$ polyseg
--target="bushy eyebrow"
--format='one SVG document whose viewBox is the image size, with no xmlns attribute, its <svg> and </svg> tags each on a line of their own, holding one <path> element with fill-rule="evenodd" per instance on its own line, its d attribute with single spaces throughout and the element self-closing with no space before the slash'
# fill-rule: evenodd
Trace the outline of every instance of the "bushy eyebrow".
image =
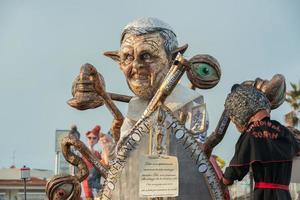
<svg viewBox="0 0 300 200">
<path fill-rule="evenodd" d="M 123 53 L 127 53 L 132 52 L 132 46 L 127 44 L 121 47 L 121 51 L 119 52 Z"/>
</svg>

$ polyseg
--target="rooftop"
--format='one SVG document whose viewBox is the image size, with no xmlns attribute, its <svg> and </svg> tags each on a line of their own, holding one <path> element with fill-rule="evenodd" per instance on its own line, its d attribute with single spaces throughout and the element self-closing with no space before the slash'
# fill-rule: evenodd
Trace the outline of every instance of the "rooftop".
<svg viewBox="0 0 300 200">
<path fill-rule="evenodd" d="M 20 168 L 10 167 L 12 168 L 8 168 L 0 169 L 0 189 L 3 188 L 12 188 L 10 187 L 16 188 L 23 187 L 24 183 L 24 182 L 21 178 L 21 170 Z M 52 176 L 53 176 L 53 172 L 51 170 L 35 169 L 31 169 L 30 172 L 30 177 L 31 178 L 26 181 L 26 185 L 30 188 L 34 189 L 35 188 L 45 187 L 48 178 Z"/>
</svg>

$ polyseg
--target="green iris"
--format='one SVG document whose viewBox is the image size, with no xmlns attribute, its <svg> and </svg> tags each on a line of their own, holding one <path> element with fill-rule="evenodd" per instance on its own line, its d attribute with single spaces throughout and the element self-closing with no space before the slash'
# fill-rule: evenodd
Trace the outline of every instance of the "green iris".
<svg viewBox="0 0 300 200">
<path fill-rule="evenodd" d="M 205 63 L 199 63 L 195 70 L 197 74 L 201 76 L 206 76 L 204 77 L 211 75 L 212 73 L 212 67 L 209 65 Z"/>
<path fill-rule="evenodd" d="M 210 65 L 206 63 L 195 63 L 192 65 L 192 69 L 195 74 L 201 79 L 208 81 L 212 81 L 213 80 L 218 79 L 217 73 L 215 69 Z"/>
</svg>

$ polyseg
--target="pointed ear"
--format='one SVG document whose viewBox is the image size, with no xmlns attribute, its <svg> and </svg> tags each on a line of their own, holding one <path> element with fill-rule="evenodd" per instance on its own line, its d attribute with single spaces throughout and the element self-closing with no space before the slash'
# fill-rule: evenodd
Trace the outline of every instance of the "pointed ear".
<svg viewBox="0 0 300 200">
<path fill-rule="evenodd" d="M 184 54 L 184 53 L 188 47 L 188 44 L 186 44 L 182 46 L 177 48 L 171 52 L 172 58 L 172 60 L 174 60 L 178 52 L 182 53 L 180 54 Z"/>
<path fill-rule="evenodd" d="M 117 62 L 120 63 L 120 58 L 119 51 L 106 51 L 108 52 L 104 52 L 104 55 L 111 58 L 112 59 Z"/>
</svg>

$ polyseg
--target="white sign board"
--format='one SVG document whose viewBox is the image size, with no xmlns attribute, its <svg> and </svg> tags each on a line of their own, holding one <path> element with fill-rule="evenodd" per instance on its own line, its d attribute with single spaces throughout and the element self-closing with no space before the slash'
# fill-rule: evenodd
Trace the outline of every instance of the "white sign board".
<svg viewBox="0 0 300 200">
<path fill-rule="evenodd" d="M 292 171 L 291 182 L 292 183 L 300 183 L 300 157 L 296 157 L 293 161 Z"/>
<path fill-rule="evenodd" d="M 21 179 L 26 179 L 30 178 L 30 168 L 24 167 L 22 168 L 21 169 Z"/>
<path fill-rule="evenodd" d="M 179 186 L 179 177 L 178 162 L 177 157 L 171 156 L 145 156 L 141 158 L 141 162 L 139 180 L 139 196 L 143 198 L 144 197 L 174 197 L 178 196 Z"/>
</svg>

